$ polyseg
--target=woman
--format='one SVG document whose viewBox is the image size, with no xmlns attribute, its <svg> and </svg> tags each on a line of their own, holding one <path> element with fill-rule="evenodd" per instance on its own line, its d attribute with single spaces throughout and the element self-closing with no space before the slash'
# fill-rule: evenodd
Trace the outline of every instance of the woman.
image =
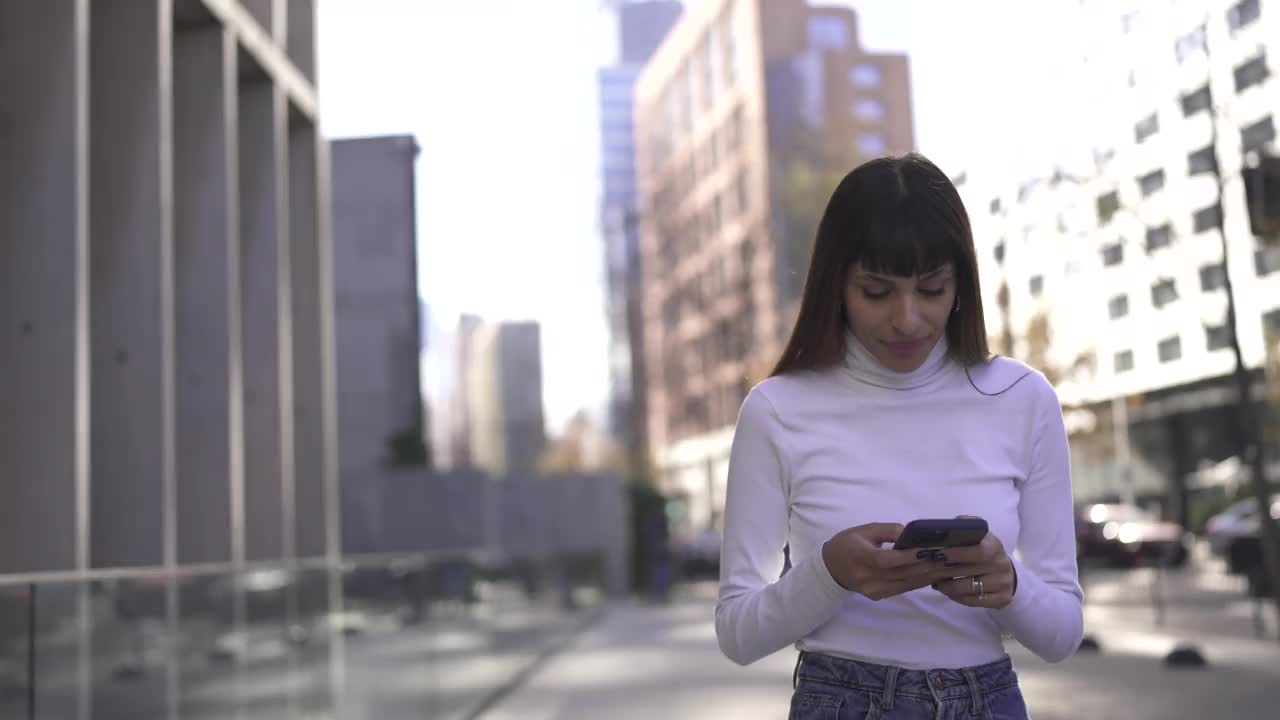
<svg viewBox="0 0 1280 720">
<path fill-rule="evenodd" d="M 1075 652 L 1082 637 L 1082 594 L 1078 583 L 1067 440 L 1057 394 L 1041 374 L 1014 360 L 989 356 L 971 229 L 961 200 L 948 178 L 926 158 L 912 155 L 874 160 L 853 170 L 837 187 L 822 218 L 795 329 L 772 375 L 750 391 L 740 411 L 730 458 L 716 627 L 723 654 L 744 666 L 793 643 L 799 650 L 791 718 L 843 718 L 1028 717 L 1003 641 L 1009 635 L 1047 661 L 1058 662 Z M 991 529 L 979 546 L 946 549 L 944 558 L 890 547 L 909 520 L 957 516 L 981 516 Z M 789 565 L 783 573 L 783 546 L 789 547 Z"/>
</svg>

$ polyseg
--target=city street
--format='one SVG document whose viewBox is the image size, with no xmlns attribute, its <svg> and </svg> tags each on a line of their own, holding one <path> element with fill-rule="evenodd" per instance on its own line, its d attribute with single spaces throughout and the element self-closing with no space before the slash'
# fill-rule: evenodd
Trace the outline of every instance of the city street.
<svg viewBox="0 0 1280 720">
<path fill-rule="evenodd" d="M 1150 573 L 1144 570 L 1099 572 L 1091 579 L 1087 616 L 1088 631 L 1102 643 L 1102 653 L 1083 652 L 1059 665 L 1047 665 L 1014 644 L 1010 648 L 1033 716 L 1039 720 L 1066 720 L 1073 717 L 1177 720 L 1220 716 L 1227 708 L 1234 719 L 1275 718 L 1280 700 L 1280 642 L 1254 639 L 1250 614 L 1224 610 L 1242 602 L 1231 586 L 1235 579 L 1219 574 L 1211 563 L 1163 578 L 1171 601 L 1164 626 L 1156 626 L 1150 604 Z M 633 603 L 616 606 L 605 619 L 535 673 L 528 682 L 483 717 L 487 720 L 549 720 L 588 718 L 708 718 L 775 719 L 787 716 L 794 651 L 785 650 L 743 669 L 720 655 L 712 626 L 714 585 L 702 584 L 688 589 L 666 606 Z M 1207 668 L 1174 669 L 1162 664 L 1165 653 L 1184 640 L 1194 642 L 1210 660 Z M 1172 602 L 1177 593 L 1191 602 Z"/>
</svg>

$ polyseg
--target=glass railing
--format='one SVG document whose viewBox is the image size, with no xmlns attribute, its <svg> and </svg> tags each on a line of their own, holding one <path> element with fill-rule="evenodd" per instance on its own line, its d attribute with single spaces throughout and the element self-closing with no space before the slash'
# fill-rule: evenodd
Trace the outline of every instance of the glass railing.
<svg viewBox="0 0 1280 720">
<path fill-rule="evenodd" d="M 80 718 L 133 720 L 168 717 L 172 707 L 180 718 L 471 718 L 545 652 L 567 639 L 604 606 L 606 581 L 603 555 L 589 552 L 540 558 L 519 558 L 482 553 L 373 555 L 347 558 L 336 568 L 321 561 L 288 565 L 260 564 L 235 572 L 225 566 L 189 567 L 170 574 L 155 569 L 90 573 L 82 579 L 0 577 L 0 718 Z"/>
</svg>

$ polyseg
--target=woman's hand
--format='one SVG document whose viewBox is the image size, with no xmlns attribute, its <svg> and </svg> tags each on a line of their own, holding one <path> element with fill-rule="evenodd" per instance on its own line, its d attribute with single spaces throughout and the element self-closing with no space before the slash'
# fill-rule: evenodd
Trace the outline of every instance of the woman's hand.
<svg viewBox="0 0 1280 720">
<path fill-rule="evenodd" d="M 941 580 L 955 575 L 952 568 L 945 568 L 942 563 L 927 559 L 927 554 L 916 550 L 881 549 L 880 544 L 895 542 L 904 529 L 900 524 L 874 523 L 846 529 L 835 535 L 822 546 L 822 558 L 832 577 L 844 588 L 877 601 L 928 586 Z"/>
<path fill-rule="evenodd" d="M 999 539 L 989 532 L 980 543 L 976 546 L 945 548 L 944 553 L 947 562 L 953 565 L 948 568 L 948 579 L 935 584 L 934 588 L 956 602 L 971 607 L 998 609 L 1008 606 L 1012 601 L 1016 586 L 1016 575 L 1012 562 Z"/>
</svg>

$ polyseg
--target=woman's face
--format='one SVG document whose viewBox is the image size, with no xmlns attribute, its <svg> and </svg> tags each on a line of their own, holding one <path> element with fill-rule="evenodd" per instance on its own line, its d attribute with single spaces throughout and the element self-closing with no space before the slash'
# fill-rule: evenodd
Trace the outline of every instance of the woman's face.
<svg viewBox="0 0 1280 720">
<path fill-rule="evenodd" d="M 847 274 L 844 302 L 850 328 L 858 339 L 884 367 L 899 372 L 909 372 L 920 367 L 945 331 L 947 321 L 955 305 L 956 289 L 953 264 L 949 262 L 934 270 L 914 277 L 901 277 L 869 272 L 858 266 L 851 266 Z"/>
</svg>

